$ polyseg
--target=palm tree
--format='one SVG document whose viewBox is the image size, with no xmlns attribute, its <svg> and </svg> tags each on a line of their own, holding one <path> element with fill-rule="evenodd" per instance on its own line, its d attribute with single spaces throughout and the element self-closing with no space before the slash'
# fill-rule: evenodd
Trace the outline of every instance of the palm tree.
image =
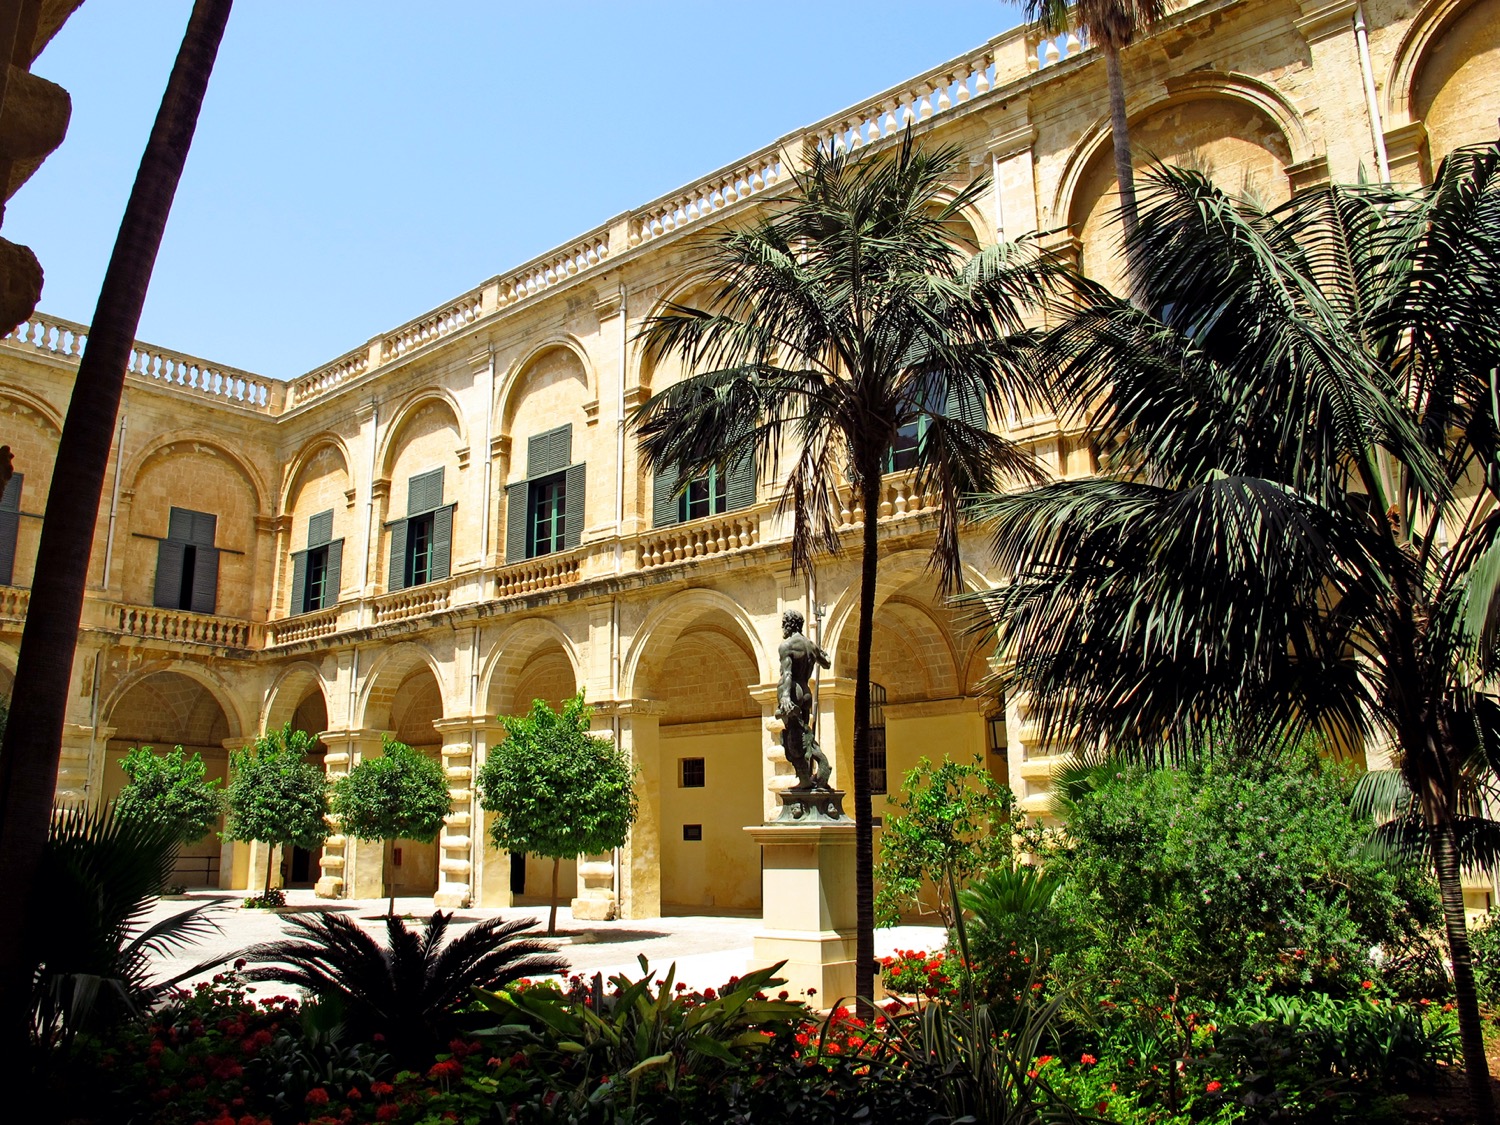
<svg viewBox="0 0 1500 1125">
<path fill-rule="evenodd" d="M 1456 152 L 1427 189 L 1332 188 L 1300 194 L 1272 213 L 1221 193 L 1199 173 L 1156 168 L 1132 246 L 1139 268 L 1139 307 L 1098 290 L 1045 339 L 1053 395 L 1090 419 L 1097 441 L 1112 448 L 1098 478 L 1058 483 L 987 501 L 997 562 L 1015 582 L 986 600 L 997 617 L 1000 646 L 1016 660 L 1003 685 L 1028 692 L 1043 737 L 1158 761 L 1188 753 L 1200 731 L 1250 711 L 1267 745 L 1318 727 L 1341 739 L 1386 742 L 1425 824 L 1438 876 L 1475 1118 L 1494 1119 L 1462 904 L 1460 830 L 1475 741 L 1500 762 L 1500 716 L 1485 678 L 1500 630 L 1500 462 L 1497 458 L 1500 324 L 1500 145 Z"/>
<path fill-rule="evenodd" d="M 246 972 L 246 980 L 276 982 L 302 988 L 322 1002 L 334 1002 L 355 1037 L 381 1034 L 398 1065 L 418 1065 L 448 1042 L 454 1028 L 454 1015 L 476 988 L 493 990 L 527 977 L 562 973 L 568 967 L 549 942 L 519 936 L 536 924 L 534 919 L 487 919 L 443 944 L 452 915 L 437 911 L 428 922 L 425 935 L 409 930 L 401 917 L 386 915 L 387 945 L 383 946 L 357 923 L 338 913 L 295 915 L 286 919 L 304 940 L 284 940 L 252 946 L 244 955 L 257 965 Z"/>
<path fill-rule="evenodd" d="M 1163 0 L 1023 0 L 1023 15 L 1028 22 L 1036 22 L 1047 34 L 1058 34 L 1073 27 L 1082 29 L 1090 43 L 1097 46 L 1104 60 L 1109 92 L 1112 143 L 1124 230 L 1128 235 L 1136 226 L 1138 212 L 1120 52 L 1140 34 L 1148 32 L 1166 15 L 1169 4 Z"/>
<path fill-rule="evenodd" d="M 59 443 L 53 485 L 48 498 L 10 710 L 0 758 L 0 901 L 16 904 L 23 917 L 32 917 L 52 806 L 78 630 L 99 502 L 129 357 L 152 270 L 230 9 L 232 0 L 196 0 L 134 183 L 106 273 Z M 0 1047 L 18 1051 L 25 1042 L 31 983 L 22 937 L 26 925 L 0 926 Z"/>
<path fill-rule="evenodd" d="M 701 255 L 712 280 L 708 310 L 673 305 L 641 328 L 649 355 L 678 354 L 692 375 L 650 399 L 636 414 L 644 460 L 653 468 L 674 467 L 684 483 L 752 456 L 763 473 L 791 460 L 780 502 L 793 511 L 792 568 L 809 567 L 818 548 L 837 551 L 841 481 L 849 480 L 863 509 L 854 720 L 858 995 L 869 997 L 874 970 L 868 715 L 870 655 L 879 551 L 876 520 L 881 477 L 898 447 L 911 458 L 919 488 L 931 488 L 939 504 L 931 563 L 944 592 L 960 587 L 959 528 L 962 498 L 1010 476 L 1040 479 L 1031 453 L 986 429 L 983 417 L 1020 406 L 1025 382 L 1019 365 L 1022 308 L 1039 299 L 1048 271 L 1024 245 L 991 246 L 972 256 L 955 246 L 954 223 L 986 187 L 979 181 L 949 195 L 963 160 L 955 147 L 923 152 L 908 133 L 894 154 L 874 159 L 815 152 L 791 196 L 772 215 L 709 239 Z"/>
</svg>

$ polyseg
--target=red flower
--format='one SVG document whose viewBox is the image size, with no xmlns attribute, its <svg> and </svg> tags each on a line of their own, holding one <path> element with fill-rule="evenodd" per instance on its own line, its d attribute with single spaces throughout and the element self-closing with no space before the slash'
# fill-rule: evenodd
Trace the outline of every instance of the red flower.
<svg viewBox="0 0 1500 1125">
<path fill-rule="evenodd" d="M 389 1083 L 381 1081 L 376 1081 L 371 1084 L 370 1091 L 378 1097 L 387 1097 L 394 1093 L 394 1086 Z"/>
<path fill-rule="evenodd" d="M 440 1080 L 456 1077 L 462 1074 L 463 1066 L 461 1062 L 453 1059 L 436 1062 L 427 1073 L 428 1078 Z"/>
<path fill-rule="evenodd" d="M 315 1087 L 308 1091 L 305 1100 L 307 1105 L 315 1107 L 321 1107 L 326 1106 L 329 1102 L 329 1096 L 326 1090 L 321 1087 Z"/>
<path fill-rule="evenodd" d="M 1094 1055 L 1087 1053 L 1081 1054 L 1080 1063 L 1083 1065 L 1093 1065 L 1097 1063 L 1097 1059 Z"/>
<path fill-rule="evenodd" d="M 393 1103 L 387 1103 L 379 1106 L 376 1111 L 375 1117 L 377 1121 L 383 1122 L 394 1121 L 400 1112 L 400 1107 Z"/>
<path fill-rule="evenodd" d="M 1365 990 L 1373 989 L 1374 985 L 1372 981 L 1368 980 L 1363 980 L 1361 983 L 1361 988 Z"/>
<path fill-rule="evenodd" d="M 1207 1083 L 1205 1087 L 1206 1092 L 1213 1093 L 1218 1091 L 1222 1088 L 1222 1084 L 1218 1080 L 1214 1080 Z"/>
</svg>

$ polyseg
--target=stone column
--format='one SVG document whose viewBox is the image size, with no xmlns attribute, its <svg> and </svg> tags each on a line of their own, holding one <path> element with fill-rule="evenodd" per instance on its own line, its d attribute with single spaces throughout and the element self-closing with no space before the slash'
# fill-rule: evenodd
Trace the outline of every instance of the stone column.
<svg viewBox="0 0 1500 1125">
<path fill-rule="evenodd" d="M 1361 167 L 1378 178 L 1372 137 L 1364 109 L 1365 97 L 1354 26 L 1356 0 L 1299 0 L 1301 15 L 1294 18 L 1293 23 L 1307 44 L 1313 75 L 1323 105 L 1351 107 L 1363 124 L 1359 127 L 1338 127 L 1332 120 L 1322 124 L 1322 139 L 1332 177 L 1336 182 L 1353 183 Z"/>
<path fill-rule="evenodd" d="M 478 810 L 474 789 L 474 723 L 470 717 L 436 720 L 432 726 L 443 738 L 441 753 L 445 777 L 448 781 L 451 808 L 440 836 L 439 884 L 434 900 L 435 907 L 452 909 L 470 906 L 474 898 L 474 831 Z M 482 836 L 478 847 L 482 848 Z"/>
<path fill-rule="evenodd" d="M 365 842 L 345 837 L 335 822 L 333 834 L 325 841 L 320 862 L 321 875 L 314 890 L 320 898 L 384 898 L 384 875 L 385 847 L 381 841 Z M 329 749 L 325 757 L 325 769 L 331 781 L 345 775 L 365 757 L 379 757 L 382 744 L 382 731 L 359 729 L 344 731 L 325 731 L 318 736 Z"/>
<path fill-rule="evenodd" d="M 659 721 L 666 710 L 666 704 L 654 700 L 631 699 L 595 704 L 596 718 L 606 721 L 619 716 L 621 745 L 636 768 L 637 817 L 623 850 L 621 861 L 621 885 L 618 889 L 620 917 L 632 919 L 655 918 L 661 915 L 660 835 L 661 827 L 661 775 Z M 603 879 L 597 869 L 591 877 Z"/>
<path fill-rule="evenodd" d="M 854 702 L 855 680 L 825 674 L 821 680 L 818 693 L 819 704 L 818 731 L 821 746 L 833 765 L 832 787 L 854 793 L 853 747 L 854 731 Z"/>
<path fill-rule="evenodd" d="M 278 584 L 279 560 L 288 556 L 288 544 L 292 522 L 289 514 L 276 517 L 257 516 L 254 522 L 256 534 L 251 568 L 253 588 L 250 615 L 252 621 L 266 622 L 269 618 Z"/>
<path fill-rule="evenodd" d="M 1037 133 L 1023 101 L 1018 112 L 1006 115 L 992 126 L 987 146 L 991 159 L 991 196 L 996 240 L 1014 239 L 1043 225 L 1037 204 L 1035 182 L 1035 169 L 1032 149 Z"/>
<path fill-rule="evenodd" d="M 509 854 L 494 849 L 490 843 L 489 828 L 494 814 L 485 812 L 479 805 L 478 793 L 476 788 L 471 815 L 472 861 L 474 865 L 471 881 L 474 896 L 472 904 L 492 908 L 511 907 L 513 903 L 510 887 Z M 504 728 L 494 721 L 475 722 L 472 728 L 474 742 L 473 767 L 476 778 L 491 750 L 502 742 L 506 736 Z"/>
<path fill-rule="evenodd" d="M 90 802 L 91 795 L 96 798 L 102 791 L 91 775 L 95 773 L 102 775 L 102 770 L 92 769 L 95 760 L 102 762 L 106 745 L 104 731 L 112 728 L 101 728 L 97 742 L 94 729 L 86 724 L 69 722 L 64 724 L 55 792 L 55 802 L 60 805 L 81 805 Z"/>
<path fill-rule="evenodd" d="M 784 723 L 776 715 L 778 692 L 778 683 L 753 685 L 749 690 L 751 697 L 761 706 L 764 735 L 763 741 L 763 781 L 765 788 L 763 803 L 763 817 L 768 823 L 778 815 L 781 805 L 777 794 L 795 786 L 797 780 L 794 768 L 786 758 L 779 739 Z M 834 764 L 833 785 L 840 784 L 837 760 L 830 754 L 830 759 Z"/>
</svg>

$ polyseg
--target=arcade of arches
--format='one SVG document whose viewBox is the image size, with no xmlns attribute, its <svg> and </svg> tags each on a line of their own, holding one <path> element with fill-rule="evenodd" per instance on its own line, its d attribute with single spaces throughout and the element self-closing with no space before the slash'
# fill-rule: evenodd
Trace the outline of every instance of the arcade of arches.
<svg viewBox="0 0 1500 1125">
<path fill-rule="evenodd" d="M 743 827 L 762 821 L 790 776 L 772 737 L 781 613 L 795 607 L 833 659 L 818 683 L 820 738 L 844 787 L 851 770 L 856 565 L 851 549 L 794 578 L 777 473 L 682 504 L 639 466 L 627 412 L 683 374 L 642 354 L 635 334 L 654 311 L 705 292 L 686 249 L 695 235 L 744 218 L 786 190 L 809 145 L 887 145 L 908 109 L 924 138 L 964 150 L 969 174 L 992 179 L 952 233 L 975 246 L 1040 230 L 1040 243 L 1106 282 L 1120 282 L 1104 73 L 1088 48 L 1018 30 L 610 223 L 286 383 L 141 344 L 128 384 L 91 566 L 58 789 L 64 799 L 109 800 L 124 780 L 117 761 L 131 745 L 185 746 L 222 777 L 231 750 L 288 721 L 314 734 L 326 773 L 338 777 L 392 734 L 438 759 L 449 782 L 453 809 L 437 842 L 367 846 L 335 834 L 319 852 L 277 856 L 208 836 L 182 857 L 182 883 L 255 887 L 267 867 L 326 896 L 378 895 L 383 884 L 448 905 L 536 902 L 547 892 L 550 864 L 493 850 L 472 778 L 503 732 L 496 718 L 585 691 L 599 730 L 618 738 L 637 766 L 641 817 L 624 849 L 565 864 L 563 886 L 582 915 L 757 911 L 761 904 L 760 854 Z M 1139 166 L 1151 157 L 1203 170 L 1223 186 L 1270 205 L 1317 184 L 1387 172 L 1397 182 L 1420 183 L 1454 147 L 1495 138 L 1500 106 L 1500 0 L 1364 0 L 1367 40 L 1355 33 L 1356 4 L 1308 0 L 1187 0 L 1158 32 L 1124 51 L 1128 110 Z M 898 472 L 883 481 L 873 678 L 882 687 L 883 779 L 893 793 L 919 757 L 979 758 L 1014 788 L 1024 810 L 1043 812 L 1062 747 L 1038 744 L 1022 698 L 1000 706 L 984 694 L 989 652 L 936 595 L 925 563 L 936 526 L 930 499 Z M 58 438 L 85 328 L 39 314 L 0 344 L 0 436 L 14 449 L 19 482 L 0 499 L 0 692 L 13 669 Z M 1064 478 L 1095 469 L 1086 436 L 1044 416 L 989 418 Z M 996 585 L 982 534 L 964 536 L 968 587 Z M 848 510 L 840 536 L 853 548 L 864 513 Z"/>
</svg>

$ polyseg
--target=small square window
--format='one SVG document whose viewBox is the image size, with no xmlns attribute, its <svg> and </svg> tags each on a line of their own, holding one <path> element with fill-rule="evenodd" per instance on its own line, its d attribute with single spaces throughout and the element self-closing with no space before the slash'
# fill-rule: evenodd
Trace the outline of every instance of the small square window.
<svg viewBox="0 0 1500 1125">
<path fill-rule="evenodd" d="M 686 758 L 679 761 L 679 785 L 683 788 L 700 788 L 705 786 L 706 781 L 705 758 Z"/>
<path fill-rule="evenodd" d="M 691 842 L 701 842 L 703 838 L 702 824 L 683 824 L 683 840 Z"/>
</svg>

